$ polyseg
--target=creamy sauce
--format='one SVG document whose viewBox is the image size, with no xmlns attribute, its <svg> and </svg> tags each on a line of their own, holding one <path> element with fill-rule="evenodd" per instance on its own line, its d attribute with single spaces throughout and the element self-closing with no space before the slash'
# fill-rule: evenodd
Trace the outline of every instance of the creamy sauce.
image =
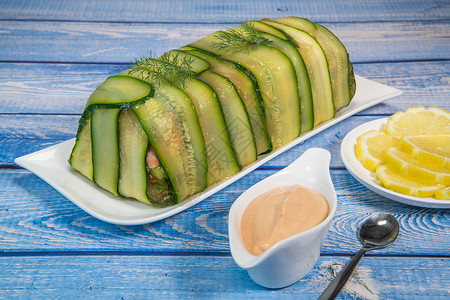
<svg viewBox="0 0 450 300">
<path fill-rule="evenodd" d="M 252 254 L 257 256 L 263 253 L 270 247 L 276 243 L 291 236 L 307 230 L 321 223 L 328 216 L 329 210 L 328 202 L 322 195 L 308 188 L 297 185 L 276 188 L 264 193 L 251 202 L 244 212 L 241 223 L 241 235 L 246 249 Z"/>
</svg>

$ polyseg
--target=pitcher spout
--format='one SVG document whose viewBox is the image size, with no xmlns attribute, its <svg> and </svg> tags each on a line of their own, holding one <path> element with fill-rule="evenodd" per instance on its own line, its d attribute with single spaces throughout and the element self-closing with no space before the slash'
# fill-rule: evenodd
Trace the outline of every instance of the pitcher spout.
<svg viewBox="0 0 450 300">
<path fill-rule="evenodd" d="M 320 148 L 311 148 L 306 151 L 297 159 L 287 167 L 283 170 L 289 173 L 296 179 L 303 182 L 306 181 L 326 181 L 331 180 L 329 169 L 331 158 L 330 152 L 324 149 Z"/>
</svg>

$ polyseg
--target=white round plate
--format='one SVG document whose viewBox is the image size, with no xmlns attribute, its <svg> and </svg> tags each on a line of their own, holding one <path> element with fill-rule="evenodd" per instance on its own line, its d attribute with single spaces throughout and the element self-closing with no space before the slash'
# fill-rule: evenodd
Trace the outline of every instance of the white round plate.
<svg viewBox="0 0 450 300">
<path fill-rule="evenodd" d="M 404 195 L 387 189 L 381 186 L 379 181 L 377 179 L 375 174 L 363 167 L 356 157 L 354 149 L 359 136 L 370 130 L 378 130 L 383 129 L 387 121 L 387 117 L 382 119 L 379 119 L 365 123 L 353 129 L 346 135 L 341 144 L 341 158 L 346 168 L 358 181 L 369 189 L 378 194 L 387 198 L 398 202 L 415 206 L 431 208 L 450 208 L 450 200 L 437 200 L 433 198 L 421 198 Z"/>
</svg>

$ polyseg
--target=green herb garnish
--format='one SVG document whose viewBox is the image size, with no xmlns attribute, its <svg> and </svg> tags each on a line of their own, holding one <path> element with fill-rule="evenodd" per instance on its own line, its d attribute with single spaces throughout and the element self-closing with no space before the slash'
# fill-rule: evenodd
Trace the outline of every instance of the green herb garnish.
<svg viewBox="0 0 450 300">
<path fill-rule="evenodd" d="M 166 78 L 179 87 L 185 88 L 186 86 L 185 79 L 194 75 L 191 65 L 193 61 L 193 59 L 187 56 L 181 57 L 177 54 L 168 52 L 156 58 L 150 52 L 149 56 L 144 56 L 138 59 L 134 59 L 132 63 L 134 65 L 129 71 L 129 75 L 138 74 L 142 79 L 151 81 L 158 85 L 159 85 L 162 79 Z"/>
<path fill-rule="evenodd" d="M 217 41 L 212 44 L 211 47 L 220 50 L 225 50 L 225 52 L 234 52 L 248 49 L 253 46 L 253 47 L 258 46 L 263 44 L 267 45 L 271 43 L 268 39 L 264 38 L 260 32 L 254 28 L 252 24 L 247 21 L 235 28 L 231 28 L 225 31 L 219 31 L 215 38 Z"/>
</svg>

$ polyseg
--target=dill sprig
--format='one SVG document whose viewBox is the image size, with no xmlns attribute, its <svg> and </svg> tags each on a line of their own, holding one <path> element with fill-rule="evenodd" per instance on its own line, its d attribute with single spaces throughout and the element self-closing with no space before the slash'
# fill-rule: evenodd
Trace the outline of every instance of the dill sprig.
<svg viewBox="0 0 450 300">
<path fill-rule="evenodd" d="M 178 53 L 167 52 L 160 56 L 155 58 L 150 51 L 149 56 L 143 56 L 137 60 L 136 57 L 132 63 L 133 67 L 129 71 L 129 75 L 137 75 L 143 79 L 151 81 L 158 85 L 160 85 L 162 79 L 166 78 L 167 79 L 177 86 L 182 88 L 186 88 L 186 84 L 185 80 L 194 74 L 191 66 L 193 59 L 187 56 L 180 57 Z"/>
<path fill-rule="evenodd" d="M 216 41 L 212 43 L 211 47 L 219 50 L 223 50 L 226 52 L 234 52 L 243 50 L 247 50 L 253 46 L 258 46 L 262 44 L 266 44 L 266 45 L 271 43 L 268 39 L 264 38 L 260 32 L 254 28 L 252 24 L 246 21 L 239 26 L 234 28 L 230 28 L 225 31 L 219 31 L 215 37 Z"/>
</svg>

